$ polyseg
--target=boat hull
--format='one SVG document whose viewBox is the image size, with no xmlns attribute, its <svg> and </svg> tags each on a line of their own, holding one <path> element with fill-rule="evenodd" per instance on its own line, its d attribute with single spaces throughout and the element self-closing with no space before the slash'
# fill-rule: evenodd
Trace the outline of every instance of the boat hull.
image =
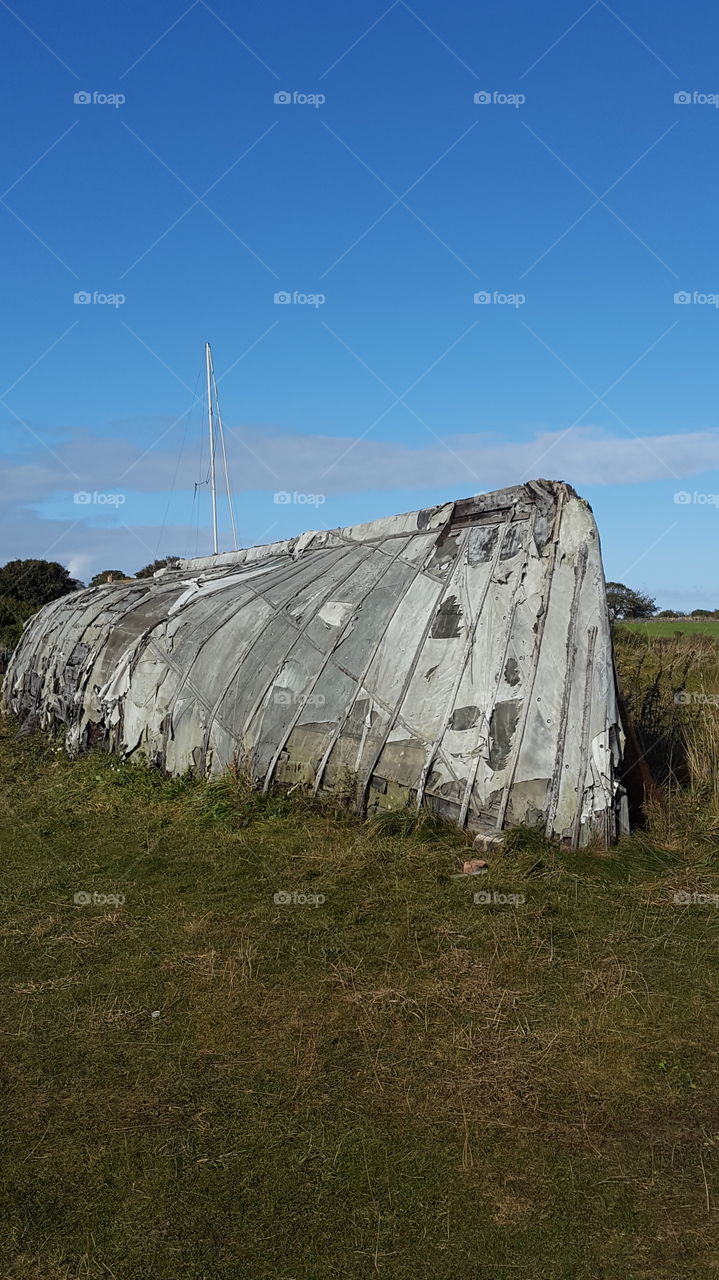
<svg viewBox="0 0 719 1280">
<path fill-rule="evenodd" d="M 151 579 L 106 584 L 57 599 L 31 619 L 10 662 L 3 695 L 10 710 L 50 731 L 62 725 L 70 754 L 95 746 L 143 757 L 172 774 L 216 775 L 238 758 L 259 787 L 303 785 L 319 790 L 350 792 L 359 811 L 427 804 L 489 842 L 514 823 L 542 824 L 547 833 L 575 849 L 597 836 L 608 845 L 627 827 L 626 806 L 619 782 L 623 737 L 617 706 L 612 646 L 598 534 L 590 508 L 564 483 L 537 481 L 443 506 L 219 556 L 183 561 Z"/>
</svg>

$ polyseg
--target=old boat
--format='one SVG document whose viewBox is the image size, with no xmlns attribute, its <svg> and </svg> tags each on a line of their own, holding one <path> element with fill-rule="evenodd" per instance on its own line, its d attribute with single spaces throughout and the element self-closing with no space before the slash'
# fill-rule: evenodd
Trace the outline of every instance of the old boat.
<svg viewBox="0 0 719 1280">
<path fill-rule="evenodd" d="M 351 788 L 359 811 L 427 804 L 490 842 L 512 823 L 535 823 L 574 849 L 596 836 L 609 845 L 627 826 L 626 798 L 619 780 L 624 739 L 618 712 L 610 626 L 597 528 L 590 507 L 565 483 L 540 480 L 349 528 L 308 532 L 283 542 L 182 561 L 151 579 L 109 583 L 54 600 L 30 620 L 9 665 L 4 697 L 11 710 L 49 730 L 63 727 L 69 753 L 97 747 L 143 757 L 172 774 L 216 775 L 237 758 L 250 770 L 258 788 L 303 784 L 317 791 Z"/>
</svg>

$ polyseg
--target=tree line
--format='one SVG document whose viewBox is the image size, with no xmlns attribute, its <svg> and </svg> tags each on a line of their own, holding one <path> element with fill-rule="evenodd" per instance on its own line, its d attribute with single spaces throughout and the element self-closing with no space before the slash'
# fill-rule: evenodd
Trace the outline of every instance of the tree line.
<svg viewBox="0 0 719 1280">
<path fill-rule="evenodd" d="M 0 568 L 0 650 L 13 648 L 21 634 L 24 623 L 40 608 L 51 601 L 85 586 L 83 582 L 72 577 L 67 569 L 59 563 L 39 559 L 12 560 Z M 654 617 L 707 616 L 719 616 L 719 611 L 696 609 L 689 615 L 667 610 L 659 612 L 653 598 L 621 583 L 609 582 L 607 586 L 607 598 L 611 621 L 638 620 Z M 178 557 L 169 556 L 152 561 L 131 576 L 119 569 L 108 569 L 95 574 L 87 585 L 92 587 L 106 584 L 150 577 L 160 568 L 172 566 L 178 563 Z"/>
<path fill-rule="evenodd" d="M 654 599 L 643 593 L 627 587 L 622 583 L 608 582 L 607 587 L 607 597 L 610 616 L 613 621 L 645 620 L 653 617 L 662 618 L 683 618 L 687 617 L 704 618 L 719 618 L 719 609 L 712 610 L 701 608 L 697 608 L 689 612 L 678 610 L 665 610 L 659 611 Z"/>
<path fill-rule="evenodd" d="M 19 640 L 24 623 L 39 609 L 53 600 L 84 587 L 85 583 L 72 577 L 68 569 L 59 563 L 40 559 L 11 560 L 0 568 L 0 649 L 12 649 Z M 110 582 L 133 580 L 133 576 L 117 568 L 96 573 L 87 586 L 97 586 Z M 158 569 L 176 564 L 179 558 L 168 556 L 151 562 L 136 573 L 134 579 L 151 577 Z"/>
</svg>

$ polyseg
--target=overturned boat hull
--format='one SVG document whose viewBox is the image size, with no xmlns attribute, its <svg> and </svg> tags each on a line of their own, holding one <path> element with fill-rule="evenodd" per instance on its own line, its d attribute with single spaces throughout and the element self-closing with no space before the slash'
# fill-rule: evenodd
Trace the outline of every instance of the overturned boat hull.
<svg viewBox="0 0 719 1280">
<path fill-rule="evenodd" d="M 204 559 L 186 560 L 153 578 L 92 588 L 55 600 L 29 621 L 7 672 L 4 697 L 11 710 L 49 729 L 64 725 L 70 753 L 98 745 L 129 755 L 137 752 L 171 773 L 217 774 L 238 756 L 251 770 L 258 786 L 305 784 L 317 790 L 353 790 L 360 811 L 426 803 L 490 841 L 513 823 L 542 824 L 548 833 L 576 849 L 597 835 L 608 845 L 626 826 L 626 807 L 618 780 L 623 739 L 618 715 L 611 638 L 598 536 L 591 510 L 566 484 L 538 481 L 422 511 Z"/>
</svg>

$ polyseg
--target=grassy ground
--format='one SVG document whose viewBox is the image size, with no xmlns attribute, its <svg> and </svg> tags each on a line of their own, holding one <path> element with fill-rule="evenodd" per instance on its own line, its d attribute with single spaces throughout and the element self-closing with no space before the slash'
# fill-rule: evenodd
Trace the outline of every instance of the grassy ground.
<svg viewBox="0 0 719 1280">
<path fill-rule="evenodd" d="M 620 633 L 625 630 L 647 637 L 671 637 L 677 635 L 697 636 L 706 635 L 719 640 L 719 620 L 711 618 L 707 619 L 698 618 L 696 619 L 678 618 L 676 619 L 652 619 L 644 621 L 624 622 L 618 625 L 617 629 Z"/>
<path fill-rule="evenodd" d="M 618 670 L 625 701 L 658 788 L 648 808 L 655 836 L 676 846 L 689 845 L 719 849 L 719 646 L 713 638 L 701 634 L 660 637 L 619 627 L 615 637 Z"/>
<path fill-rule="evenodd" d="M 342 1280 L 375 1276 L 435 1280 L 631 1280 L 716 1276 L 719 1188 L 719 910 L 713 902 L 674 903 L 674 894 L 719 893 L 718 853 L 692 841 L 666 849 L 639 833 L 610 855 L 557 853 L 533 833 L 515 833 L 484 878 L 454 879 L 467 850 L 463 836 L 431 823 L 414 828 L 400 815 L 378 827 L 294 797 L 258 797 L 230 778 L 216 786 L 166 779 L 98 755 L 72 764 L 48 744 L 18 739 L 7 720 L 0 731 L 2 912 L 3 1143 L 0 1212 L 4 1225 L 2 1280 Z M 280 892 L 322 897 L 320 905 L 274 902 Z M 77 895 L 123 895 L 122 902 L 75 903 Z M 477 892 L 518 898 L 474 903 Z"/>
</svg>

